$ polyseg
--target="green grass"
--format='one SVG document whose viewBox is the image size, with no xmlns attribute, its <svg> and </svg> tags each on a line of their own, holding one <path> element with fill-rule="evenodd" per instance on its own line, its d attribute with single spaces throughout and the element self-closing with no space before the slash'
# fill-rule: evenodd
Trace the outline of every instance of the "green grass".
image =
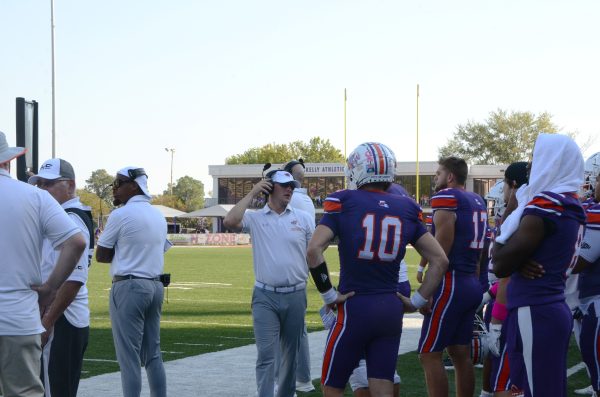
<svg viewBox="0 0 600 397">
<path fill-rule="evenodd" d="M 251 247 L 213 248 L 191 248 L 177 247 L 166 253 L 165 272 L 172 273 L 172 283 L 166 294 L 161 325 L 161 346 L 164 360 L 168 361 L 210 352 L 228 349 L 254 343 L 250 302 L 254 283 Z M 108 311 L 108 300 L 110 287 L 109 266 L 95 262 L 90 269 L 88 285 L 91 316 L 90 336 L 82 373 L 83 378 L 119 370 L 114 351 Z M 423 396 L 425 383 L 422 371 L 415 352 L 399 356 L 398 370 L 402 378 L 401 396 Z M 307 290 L 308 296 L 307 325 L 309 332 L 323 329 L 318 312 L 323 302 L 311 281 Z M 332 247 L 324 253 L 335 284 L 339 271 L 337 249 Z M 414 250 L 407 250 L 407 259 L 409 267 L 409 276 L 414 287 L 418 285 L 415 280 L 418 256 Z M 588 385 L 584 370 L 569 378 L 569 391 Z M 570 353 L 569 366 L 581 362 L 576 346 Z M 299 393 L 299 396 L 318 396 L 318 393 Z M 449 380 L 453 384 L 453 373 Z M 480 370 L 476 374 L 480 380 Z"/>
</svg>

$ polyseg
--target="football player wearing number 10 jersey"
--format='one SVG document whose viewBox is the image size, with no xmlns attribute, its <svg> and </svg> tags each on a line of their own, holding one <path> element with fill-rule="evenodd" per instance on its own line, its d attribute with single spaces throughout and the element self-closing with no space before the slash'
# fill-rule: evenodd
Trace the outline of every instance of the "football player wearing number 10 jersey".
<svg viewBox="0 0 600 397">
<path fill-rule="evenodd" d="M 477 274 L 479 259 L 484 243 L 487 221 L 487 212 L 482 197 L 464 189 L 468 171 L 468 167 L 465 160 L 454 157 L 447 157 L 439 160 L 435 178 L 435 187 L 436 193 L 432 196 L 433 222 L 432 232 L 448 256 L 449 266 L 438 289 L 434 295 L 431 307 L 421 312 L 425 315 L 418 347 L 421 363 L 423 367 L 429 396 L 448 396 L 448 382 L 446 372 L 442 363 L 442 351 L 447 349 L 455 368 L 456 396 L 472 396 L 474 392 L 474 372 L 470 353 L 474 316 L 481 299 L 481 289 Z M 420 265 L 426 265 L 425 257 Z"/>
<path fill-rule="evenodd" d="M 386 192 L 393 180 L 396 161 L 393 152 L 383 144 L 370 142 L 359 145 L 348 157 L 346 171 L 349 190 L 338 191 L 328 196 L 324 203 L 325 213 L 308 246 L 307 257 L 312 277 L 326 304 L 337 305 L 337 320 L 330 330 L 325 349 L 322 372 L 324 396 L 342 396 L 348 379 L 362 357 L 366 359 L 368 384 L 371 396 L 391 396 L 402 327 L 403 311 L 413 311 L 425 304 L 437 286 L 447 266 L 447 260 L 440 246 L 424 228 L 420 207 L 410 198 Z M 432 266 L 431 275 L 409 299 L 397 296 L 398 274 L 400 263 L 406 253 L 406 244 L 412 244 L 420 254 L 429 259 Z M 324 251 L 335 236 L 339 236 L 340 276 L 339 291 L 333 289 L 323 255 Z"/>
</svg>

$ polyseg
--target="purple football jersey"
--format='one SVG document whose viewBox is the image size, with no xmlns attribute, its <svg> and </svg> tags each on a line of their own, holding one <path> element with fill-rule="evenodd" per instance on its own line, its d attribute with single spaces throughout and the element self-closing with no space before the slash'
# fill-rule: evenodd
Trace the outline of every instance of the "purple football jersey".
<svg viewBox="0 0 600 397">
<path fill-rule="evenodd" d="M 598 295 L 600 295 L 600 256 L 597 256 L 598 252 L 598 246 L 600 246 L 600 204 L 587 206 L 586 213 L 586 227 L 585 236 L 581 248 L 581 256 L 592 264 L 581 271 L 578 281 L 579 298 L 583 299 Z"/>
<path fill-rule="evenodd" d="M 426 231 L 422 223 L 422 214 L 419 206 L 410 198 L 384 192 L 364 190 L 343 190 L 334 193 L 327 197 L 324 203 L 324 215 L 320 224 L 329 227 L 339 239 L 338 248 L 340 259 L 340 277 L 339 290 L 343 293 L 354 291 L 358 294 L 366 294 L 395 292 L 397 287 L 399 266 L 406 252 L 406 245 L 415 243 Z"/>
<path fill-rule="evenodd" d="M 542 277 L 534 279 L 526 279 L 518 272 L 513 273 L 507 291 L 508 303 L 506 308 L 513 308 L 553 303 L 565 300 L 564 291 L 567 270 L 576 263 L 583 234 L 585 219 L 585 214 L 576 196 L 572 194 L 560 194 L 549 192 L 541 192 L 532 199 L 525 207 L 522 216 L 532 215 L 542 218 L 553 226 L 551 231 L 547 231 L 542 241 L 530 259 L 542 265 L 545 271 Z"/>
<path fill-rule="evenodd" d="M 442 210 L 453 211 L 456 215 L 455 231 L 453 245 L 448 255 L 449 263 L 449 271 L 455 270 L 463 273 L 472 274 L 476 273 L 481 251 L 484 247 L 487 224 L 487 211 L 482 198 L 477 194 L 460 189 L 449 188 L 438 191 L 434 194 L 431 200 L 431 205 L 435 215 L 435 211 Z M 435 224 L 431 228 L 434 235 L 435 233 Z"/>
</svg>

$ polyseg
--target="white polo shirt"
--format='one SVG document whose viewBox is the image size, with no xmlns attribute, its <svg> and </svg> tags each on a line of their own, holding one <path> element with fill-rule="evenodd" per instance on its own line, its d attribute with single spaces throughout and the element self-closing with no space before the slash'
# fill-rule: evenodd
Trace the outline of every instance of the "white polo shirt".
<svg viewBox="0 0 600 397">
<path fill-rule="evenodd" d="M 243 229 L 249 232 L 252 240 L 255 280 L 273 286 L 285 286 L 296 285 L 306 281 L 308 277 L 308 268 L 306 260 L 307 245 L 311 238 L 315 228 L 314 221 L 307 212 L 296 210 L 289 204 L 281 214 L 272 211 L 267 203 L 261 210 L 246 210 L 242 221 Z"/>
<path fill-rule="evenodd" d="M 164 250 L 167 233 L 167 226 L 166 221 L 162 214 L 150 204 L 150 199 L 143 195 L 136 195 L 128 200 L 124 206 L 116 209 L 110 214 L 106 226 L 96 245 L 111 249 L 115 248 L 115 252 L 110 269 L 111 276 L 120 275 L 131 275 L 150 278 L 156 277 L 164 272 Z"/>
<path fill-rule="evenodd" d="M 52 196 L 47 192 L 28 184 L 12 179 L 6 170 L 0 168 L 0 268 L 2 272 L 0 279 L 0 335 L 32 335 L 44 332 L 41 322 L 38 304 L 38 294 L 29 287 L 33 285 L 40 285 L 42 281 L 42 246 L 45 238 L 55 248 L 74 235 L 79 233 L 79 229 Z"/>
<path fill-rule="evenodd" d="M 308 196 L 306 188 L 295 188 L 292 197 L 290 201 L 290 205 L 294 208 L 307 212 L 311 216 L 313 220 L 313 225 L 315 221 L 315 208 L 312 199 Z"/>
<path fill-rule="evenodd" d="M 80 282 L 83 284 L 79 290 L 73 302 L 65 309 L 64 314 L 69 323 L 75 327 L 82 328 L 89 326 L 89 320 L 88 291 L 86 285 L 88 278 L 88 265 L 90 236 L 87 226 L 79 216 L 73 213 L 68 213 L 68 215 L 77 226 L 84 236 L 86 243 L 86 250 L 81 256 L 75 268 L 67 280 Z M 42 264 L 42 277 L 45 282 L 54 268 L 58 259 L 60 251 L 51 246 L 50 240 L 44 239 L 42 255 L 43 259 Z M 89 210 L 89 207 L 84 206 L 77 197 L 67 201 L 61 205 L 63 209 L 70 208 L 78 208 L 84 210 Z"/>
</svg>

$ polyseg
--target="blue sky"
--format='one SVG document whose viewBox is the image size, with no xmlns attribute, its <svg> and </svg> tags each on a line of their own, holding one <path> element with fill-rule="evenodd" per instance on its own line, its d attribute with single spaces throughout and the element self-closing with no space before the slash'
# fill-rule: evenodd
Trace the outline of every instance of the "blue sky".
<svg viewBox="0 0 600 397">
<path fill-rule="evenodd" d="M 163 148 L 174 148 L 174 180 L 187 174 L 203 181 L 207 192 L 213 189 L 207 165 L 223 164 L 225 157 L 268 143 L 283 143 L 323 136 L 343 151 L 343 90 L 347 87 L 347 151 L 366 140 L 380 141 L 393 148 L 399 161 L 415 161 L 416 85 L 420 84 L 420 160 L 436 160 L 438 150 L 462 122 L 484 120 L 491 111 L 499 109 L 552 113 L 554 122 L 566 131 L 579 131 L 581 139 L 599 136 L 600 57 L 598 48 L 600 4 L 596 1 L 400 1 L 396 0 L 294 1 L 279 0 L 209 1 L 112 1 L 55 0 L 57 128 L 57 155 L 74 163 L 80 187 L 95 168 L 105 168 L 111 173 L 128 164 L 146 167 L 151 192 L 156 195 L 166 189 L 170 174 L 170 155 Z M 14 145 L 16 96 L 40 102 L 40 162 L 51 156 L 51 93 L 50 0 L 2 0 L 0 6 L 0 128 Z M 600 137 L 584 156 L 600 151 Z"/>
</svg>

